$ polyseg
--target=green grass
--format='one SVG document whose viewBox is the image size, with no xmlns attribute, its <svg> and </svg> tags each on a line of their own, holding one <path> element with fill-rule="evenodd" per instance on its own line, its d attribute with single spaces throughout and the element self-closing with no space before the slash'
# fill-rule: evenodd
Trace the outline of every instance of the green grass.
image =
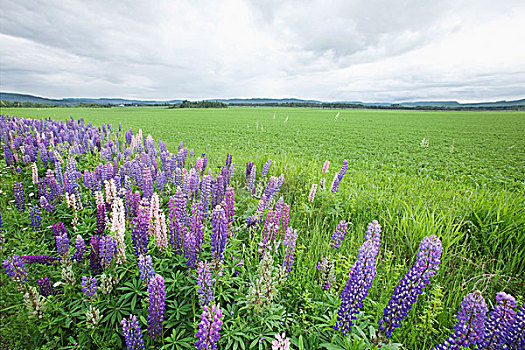
<svg viewBox="0 0 525 350">
<path fill-rule="evenodd" d="M 181 140 L 197 154 L 204 152 L 209 156 L 211 168 L 223 163 L 227 152 L 232 153 L 240 188 L 244 174 L 246 161 L 255 161 L 259 170 L 268 157 L 275 161 L 269 173 L 273 175 L 286 174 L 282 192 L 286 202 L 291 203 L 291 225 L 299 230 L 297 268 L 303 275 L 296 277 L 294 295 L 301 296 L 312 286 L 308 282 L 315 274 L 317 261 L 329 251 L 328 241 L 338 221 L 346 219 L 353 222 L 341 251 L 340 262 L 348 261 L 352 264 L 361 243 L 367 222 L 376 219 L 383 225 L 383 240 L 376 281 L 368 299 L 375 301 L 365 303 L 365 312 L 378 318 L 393 287 L 410 266 L 422 238 L 435 233 L 442 239 L 444 248 L 442 268 L 432 283 L 443 287 L 443 310 L 438 317 L 437 333 L 420 336 L 410 324 L 418 319 L 432 300 L 427 294 L 422 296 L 395 337 L 409 348 L 429 347 L 452 328 L 453 317 L 463 296 L 476 289 L 483 290 L 486 299 L 493 300 L 495 293 L 501 289 L 523 298 L 525 262 L 525 112 L 443 112 L 360 110 L 342 110 L 337 121 L 333 119 L 338 111 L 314 109 L 272 108 L 187 109 L 141 108 L 87 109 L 83 108 L 13 109 L 2 108 L 1 113 L 22 117 L 63 119 L 82 118 L 99 126 L 109 122 L 115 129 L 121 120 L 124 131 L 131 128 L 167 142 L 172 153 Z M 335 198 L 327 191 L 319 191 L 314 203 L 306 202 L 311 183 L 320 183 L 322 163 L 326 160 L 332 161 L 325 181 L 329 186 L 343 159 L 349 159 L 349 169 Z M 240 217 L 245 217 L 253 213 L 256 201 L 241 203 Z M 342 283 L 348 270 L 340 269 L 337 282 Z M 421 140 L 429 137 L 429 147 L 421 147 Z"/>
</svg>

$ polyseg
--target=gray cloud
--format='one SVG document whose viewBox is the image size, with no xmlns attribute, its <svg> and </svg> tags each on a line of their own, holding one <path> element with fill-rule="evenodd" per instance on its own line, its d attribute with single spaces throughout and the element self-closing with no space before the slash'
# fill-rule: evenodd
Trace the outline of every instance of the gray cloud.
<svg viewBox="0 0 525 350">
<path fill-rule="evenodd" d="M 109 96 L 163 99 L 172 98 L 253 97 L 294 97 L 336 100 L 391 101 L 422 99 L 448 99 L 467 100 L 513 98 L 525 96 L 525 51 L 518 43 L 525 41 L 525 25 L 520 21 L 525 15 L 525 5 L 522 1 L 456 0 L 431 1 L 407 0 L 397 2 L 380 0 L 364 1 L 277 1 L 273 0 L 179 1 L 69 1 L 3 1 L 0 13 L 0 90 L 31 93 L 52 97 Z"/>
</svg>

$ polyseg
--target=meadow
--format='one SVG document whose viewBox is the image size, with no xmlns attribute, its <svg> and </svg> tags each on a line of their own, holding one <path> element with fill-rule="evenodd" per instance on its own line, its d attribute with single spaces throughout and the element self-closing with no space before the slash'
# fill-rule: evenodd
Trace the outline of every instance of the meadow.
<svg viewBox="0 0 525 350">
<path fill-rule="evenodd" d="M 191 154 L 183 166 L 188 172 L 205 153 L 212 174 L 220 174 L 228 153 L 232 155 L 231 185 L 235 190 L 235 214 L 231 223 L 238 232 L 229 239 L 224 252 L 224 274 L 214 273 L 213 299 L 223 310 L 223 324 L 218 349 L 269 349 L 277 333 L 285 332 L 294 349 L 369 349 L 383 342 L 383 348 L 427 349 L 443 341 L 452 331 L 465 296 L 479 290 L 492 310 L 496 305 L 496 293 L 504 291 L 523 303 L 525 259 L 525 112 L 468 112 L 376 110 L 334 110 L 283 108 L 172 109 L 157 107 L 123 108 L 98 108 L 0 109 L 3 115 L 37 119 L 48 118 L 73 124 L 70 118 L 104 128 L 97 132 L 114 137 L 121 121 L 120 142 L 127 146 L 123 134 L 131 128 L 135 137 L 140 129 L 145 140 L 151 134 L 160 153 L 159 142 L 165 142 L 168 150 L 177 155 L 180 140 Z M 85 347 L 123 348 L 121 318 L 136 314 L 144 330 L 148 324 L 147 286 L 142 285 L 131 246 L 131 221 L 126 222 L 128 264 L 110 267 L 117 281 L 113 290 L 95 301 L 103 317 L 94 328 L 87 329 L 84 317 L 89 304 L 82 303 L 79 282 L 87 267 L 74 266 L 78 282 L 59 286 L 65 294 L 52 296 L 56 302 L 55 307 L 48 306 L 42 319 L 31 319 L 15 286 L 3 272 L 1 287 L 0 332 L 3 343 L 12 348 L 75 348 L 75 343 Z M 37 196 L 29 197 L 32 167 L 19 161 L 20 173 L 12 166 L 2 170 L 0 205 L 5 239 L 0 256 L 3 261 L 14 253 L 57 255 L 51 225 L 61 220 L 66 225 L 71 245 L 77 232 L 88 238 L 97 230 L 97 207 L 92 191 L 80 185 L 84 207 L 76 224 L 70 206 L 59 200 L 53 213 L 42 210 L 42 226 L 31 231 L 31 219 L 26 211 L 15 210 L 13 183 L 24 183 L 27 204 L 39 205 Z M 268 261 L 259 253 L 261 235 L 268 229 L 262 220 L 252 229 L 246 223 L 260 208 L 261 191 L 269 186 L 269 177 L 283 174 L 284 180 L 277 192 L 290 207 L 289 226 L 297 230 L 292 268 L 283 281 L 276 282 L 276 291 L 265 309 L 246 296 L 262 278 L 260 263 Z M 150 241 L 155 271 L 164 277 L 167 290 L 163 339 L 159 341 L 144 337 L 148 348 L 194 348 L 201 313 L 197 299 L 194 271 L 187 267 L 186 257 L 159 249 Z M 398 283 L 414 263 L 422 240 L 433 235 L 439 238 L 442 249 L 439 267 L 391 337 L 377 339 L 378 323 Z M 381 227 L 381 244 L 377 251 L 376 275 L 349 334 L 334 329 L 341 304 L 340 297 L 364 240 L 367 224 L 376 219 Z M 106 161 L 99 150 L 76 158 L 80 173 Z M 345 237 L 339 249 L 331 248 L 330 239 L 341 220 L 348 222 Z M 160 199 L 160 209 L 169 212 L 169 198 L 176 193 L 176 183 L 168 183 Z M 275 269 L 291 248 L 285 232 L 279 234 L 289 245 L 274 247 Z M 247 187 L 247 162 L 254 162 L 257 172 L 255 195 Z M 30 273 L 47 273 L 53 281 L 64 280 L 59 269 L 37 266 Z M 335 194 L 330 188 L 335 174 L 340 171 L 344 159 L 349 166 Z M 328 258 L 333 266 L 330 289 L 319 263 Z M 212 222 L 206 218 L 204 251 L 210 251 Z M 71 152 L 66 148 L 59 148 L 66 168 Z M 266 176 L 259 174 L 268 159 L 273 160 Z M 40 177 L 48 170 L 41 161 L 36 161 Z M 313 199 L 310 195 L 312 184 L 319 185 Z M 327 173 L 322 170 L 326 160 L 331 162 Z M 143 189 L 141 184 L 132 182 L 132 189 Z M 3 146 L 8 134 L 1 131 Z"/>
</svg>

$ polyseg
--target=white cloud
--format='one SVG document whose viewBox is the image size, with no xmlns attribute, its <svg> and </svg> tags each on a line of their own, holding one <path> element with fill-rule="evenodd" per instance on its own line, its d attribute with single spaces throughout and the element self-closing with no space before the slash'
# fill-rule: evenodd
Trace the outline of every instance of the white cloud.
<svg viewBox="0 0 525 350">
<path fill-rule="evenodd" d="M 525 4 L 521 1 L 423 1 L 419 0 L 391 1 L 245 1 L 237 0 L 215 1 L 98 1 L 86 2 L 69 0 L 60 2 L 42 1 L 23 1 L 3 3 L 0 15 L 0 74 L 1 90 L 23 92 L 52 97 L 128 97 L 153 99 L 235 97 L 292 97 L 339 100 L 388 101 L 425 99 L 476 100 L 525 97 L 525 49 L 519 44 L 525 41 Z"/>
</svg>

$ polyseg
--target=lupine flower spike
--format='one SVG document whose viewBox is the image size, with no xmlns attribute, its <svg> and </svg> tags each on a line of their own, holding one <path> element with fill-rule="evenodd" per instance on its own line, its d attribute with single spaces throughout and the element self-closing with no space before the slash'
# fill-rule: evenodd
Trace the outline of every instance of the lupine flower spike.
<svg viewBox="0 0 525 350">
<path fill-rule="evenodd" d="M 148 316 L 148 333 L 153 340 L 157 339 L 162 337 L 162 325 L 164 320 L 165 300 L 166 295 L 164 283 L 164 279 L 160 275 L 156 274 L 155 276 L 150 279 L 148 290 L 149 297 Z"/>
<path fill-rule="evenodd" d="M 27 279 L 28 273 L 25 264 L 21 258 L 16 253 L 12 256 L 5 260 L 3 260 L 2 265 L 6 272 L 9 277 L 16 283 L 18 283 L 19 290 L 21 289 L 22 285 Z"/>
<path fill-rule="evenodd" d="M 345 175 L 348 168 L 348 160 L 345 159 L 343 162 L 342 167 L 339 173 L 335 174 L 332 184 L 331 188 L 331 192 L 335 194 L 337 193 L 339 189 L 339 185 L 344 176 Z"/>
<path fill-rule="evenodd" d="M 145 283 L 145 284 L 149 284 L 150 279 L 155 275 L 154 268 L 153 270 L 152 260 L 150 255 L 144 255 L 140 254 L 138 260 L 138 268 L 139 266 L 140 277 L 141 281 Z"/>
<path fill-rule="evenodd" d="M 96 277 L 86 276 L 82 276 L 81 284 L 82 286 L 82 292 L 91 299 L 95 298 L 98 295 L 96 294 L 97 288 L 97 281 Z"/>
<path fill-rule="evenodd" d="M 48 277 L 42 277 L 44 278 L 40 278 L 37 282 L 39 286 L 40 290 L 40 294 L 45 297 L 56 294 L 56 293 L 53 287 L 50 283 Z"/>
<path fill-rule="evenodd" d="M 513 296 L 503 292 L 498 292 L 496 296 L 496 305 L 490 314 L 490 315 L 486 324 L 486 333 L 482 348 L 491 349 L 504 349 L 504 345 L 509 341 L 509 337 L 512 325 L 515 321 L 516 313 L 514 309 L 517 305 L 516 300 Z"/>
<path fill-rule="evenodd" d="M 332 248 L 337 249 L 339 249 L 348 229 L 348 223 L 343 220 L 341 221 L 340 221 L 335 230 L 332 236 L 331 244 L 330 244 Z"/>
<path fill-rule="evenodd" d="M 485 336 L 485 324 L 486 320 L 487 306 L 483 297 L 479 291 L 466 295 L 461 304 L 461 311 L 456 315 L 457 321 L 453 333 L 448 336 L 444 342 L 436 346 L 433 350 L 458 349 L 462 347 L 477 346 L 481 344 Z"/>
<path fill-rule="evenodd" d="M 201 307 L 209 305 L 213 298 L 213 285 L 215 281 L 211 275 L 211 265 L 207 262 L 201 261 L 198 263 L 197 272 L 198 296 Z"/>
<path fill-rule="evenodd" d="M 130 315 L 129 320 L 124 318 L 121 322 L 122 329 L 128 350 L 145 350 L 145 347 L 139 323 L 135 315 Z"/>
<path fill-rule="evenodd" d="M 341 294 L 342 302 L 338 314 L 335 329 L 341 330 L 345 336 L 348 333 L 362 306 L 364 298 L 367 296 L 376 274 L 376 260 L 380 243 L 380 225 L 378 230 L 367 231 L 367 238 L 359 250 L 357 261 L 351 270 L 346 284 Z"/>
<path fill-rule="evenodd" d="M 401 325 L 401 321 L 405 318 L 420 294 L 422 294 L 424 289 L 438 270 L 442 251 L 441 242 L 437 236 L 432 235 L 429 237 L 425 237 L 421 242 L 417 256 L 417 260 L 407 274 L 396 287 L 387 306 L 384 310 L 383 316 L 379 321 L 380 330 L 388 337 L 391 337 L 395 329 Z"/>
<path fill-rule="evenodd" d="M 198 330 L 196 334 L 197 340 L 195 344 L 197 350 L 217 350 L 217 343 L 220 337 L 220 331 L 222 327 L 222 312 L 218 304 L 210 306 L 204 306 L 203 311 L 201 315 L 201 322 L 199 323 Z"/>
</svg>

